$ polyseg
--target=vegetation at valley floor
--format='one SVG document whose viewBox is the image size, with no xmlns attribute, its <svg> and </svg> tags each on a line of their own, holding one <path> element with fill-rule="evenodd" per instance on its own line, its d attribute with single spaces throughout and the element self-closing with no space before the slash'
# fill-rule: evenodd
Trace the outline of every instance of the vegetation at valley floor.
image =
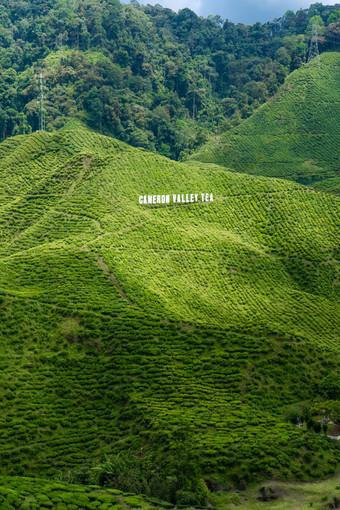
<svg viewBox="0 0 340 510">
<path fill-rule="evenodd" d="M 4 510 L 23 509 L 42 509 L 55 508 L 59 510 L 127 510 L 137 508 L 144 510 L 156 510 L 177 508 L 169 503 L 158 501 L 142 495 L 135 495 L 112 489 L 104 489 L 97 486 L 82 486 L 60 482 L 20 477 L 0 477 L 0 505 Z M 340 498 L 340 480 L 338 476 L 324 482 L 300 483 L 265 482 L 241 491 L 230 486 L 228 492 L 220 491 L 211 496 L 210 508 L 229 510 L 237 509 L 242 510 L 282 510 L 306 510 L 312 508 L 316 510 L 327 510 L 337 508 Z"/>
</svg>

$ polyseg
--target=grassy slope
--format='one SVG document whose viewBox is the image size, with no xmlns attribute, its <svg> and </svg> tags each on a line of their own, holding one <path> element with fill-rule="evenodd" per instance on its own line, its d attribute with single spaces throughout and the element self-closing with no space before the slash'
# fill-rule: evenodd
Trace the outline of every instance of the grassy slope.
<svg viewBox="0 0 340 510">
<path fill-rule="evenodd" d="M 10 139 L 0 145 L 0 279 L 1 405 L 0 427 L 1 471 L 6 474 L 53 474 L 99 458 L 102 454 L 129 448 L 156 456 L 171 440 L 171 432 L 184 421 L 193 425 L 206 472 L 248 480 L 259 475 L 301 476 L 305 478 L 335 473 L 339 452 L 323 437 L 298 430 L 282 421 L 282 411 L 292 402 L 314 398 L 321 378 L 338 367 L 339 296 L 338 265 L 339 199 L 285 181 L 235 174 L 214 166 L 190 167 L 72 126 L 53 134 L 41 133 Z M 208 204 L 142 207 L 137 202 L 140 193 L 201 191 L 214 192 L 215 202 Z M 312 463 L 308 460 L 308 451 L 313 451 Z"/>
<path fill-rule="evenodd" d="M 0 477 L 0 503 L 2 509 L 25 508 L 35 509 L 52 507 L 58 510 L 68 510 L 68 505 L 72 505 L 73 510 L 94 510 L 98 508 L 102 510 L 122 510 L 132 508 L 142 508 L 143 510 L 172 508 L 171 504 L 166 504 L 152 500 L 143 496 L 137 496 L 110 489 L 104 490 L 98 487 L 87 487 L 58 482 L 21 477 Z M 262 483 L 243 491 L 236 491 L 220 492 L 215 494 L 212 502 L 215 508 L 226 510 L 237 508 L 241 510 L 253 510 L 257 509 L 280 510 L 306 510 L 312 508 L 316 510 L 329 510 L 329 504 L 340 498 L 340 478 L 336 476 L 326 481 L 309 483 L 282 483 L 276 482 Z M 275 501 L 263 502 L 258 499 L 261 494 L 260 490 L 263 486 L 267 488 L 272 488 L 278 497 Z"/>
<path fill-rule="evenodd" d="M 313 182 L 338 176 L 340 152 L 338 140 L 340 113 L 339 109 L 340 69 L 340 53 L 324 53 L 321 57 L 321 65 L 319 69 L 315 60 L 289 75 L 276 97 L 262 106 L 248 119 L 236 128 L 217 139 L 213 139 L 193 156 L 194 160 L 216 163 L 244 173 L 292 179 L 304 183 Z"/>
<path fill-rule="evenodd" d="M 0 477 L 0 508 L 6 510 L 26 508 L 32 509 L 49 508 L 55 508 L 58 510 L 94 510 L 99 508 L 101 510 L 120 510 L 134 508 L 143 508 L 143 510 L 148 510 L 154 508 L 164 508 L 161 504 L 157 505 L 144 496 L 138 496 L 112 489 L 104 490 L 94 486 L 88 487 L 77 485 L 63 483 L 56 481 L 41 480 L 24 477 Z M 168 504 L 164 506 L 172 508 Z"/>
<path fill-rule="evenodd" d="M 214 505 L 218 508 L 229 510 L 236 508 L 243 510 L 263 510 L 264 508 L 270 510 L 306 510 L 312 508 L 315 510 L 328 510 L 337 506 L 334 503 L 340 499 L 340 477 L 338 475 L 322 482 L 300 483 L 265 482 L 256 485 L 245 491 L 222 493 L 215 494 Z M 268 493 L 268 489 L 272 489 L 273 493 L 277 496 L 277 499 L 264 502 L 260 500 L 262 487 L 266 487 Z"/>
</svg>

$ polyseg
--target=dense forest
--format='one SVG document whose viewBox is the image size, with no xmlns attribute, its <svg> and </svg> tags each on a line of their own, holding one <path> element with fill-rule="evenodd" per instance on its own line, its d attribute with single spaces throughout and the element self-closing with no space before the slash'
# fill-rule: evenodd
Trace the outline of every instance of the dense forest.
<svg viewBox="0 0 340 510">
<path fill-rule="evenodd" d="M 289 73 L 306 62 L 313 23 L 318 25 L 320 51 L 336 50 L 340 42 L 340 5 L 326 6 L 318 3 L 296 12 L 288 11 L 280 18 L 264 24 L 258 23 L 251 25 L 235 24 L 216 15 L 204 19 L 185 7 L 177 13 L 160 6 L 143 6 L 134 1 L 125 6 L 116 0 L 27 1 L 5 2 L 0 3 L 0 141 L 12 135 L 29 133 L 39 129 L 39 77 L 41 73 L 47 132 L 60 127 L 71 117 L 77 117 L 102 133 L 111 135 L 134 146 L 143 147 L 175 159 L 181 159 L 202 144 L 212 132 L 223 132 L 251 115 L 258 106 L 274 95 Z"/>
</svg>

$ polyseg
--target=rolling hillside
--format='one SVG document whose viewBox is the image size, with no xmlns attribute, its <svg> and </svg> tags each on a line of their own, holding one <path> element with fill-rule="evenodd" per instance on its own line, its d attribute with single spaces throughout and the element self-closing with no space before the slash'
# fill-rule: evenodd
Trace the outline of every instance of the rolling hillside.
<svg viewBox="0 0 340 510">
<path fill-rule="evenodd" d="M 242 484 L 259 477 L 310 478 L 334 474 L 339 462 L 339 451 L 329 438 L 296 428 L 283 417 L 290 404 L 318 399 L 324 379 L 339 368 L 339 199 L 288 181 L 238 174 L 217 166 L 181 164 L 94 133 L 74 123 L 53 134 L 42 132 L 10 138 L 0 145 L 0 327 L 1 357 L 0 439 L 1 473 L 7 475 L 57 476 L 81 466 L 91 466 L 121 450 L 137 457 L 145 469 L 164 480 L 176 471 L 179 451 L 193 451 L 209 486 L 216 479 Z M 213 202 L 140 205 L 139 196 L 202 193 L 213 193 Z"/>
<path fill-rule="evenodd" d="M 339 108 L 340 72 L 340 53 L 326 53 L 321 56 L 320 69 L 315 61 L 305 65 L 288 76 L 285 83 L 274 98 L 262 106 L 249 118 L 232 131 L 213 139 L 199 150 L 192 158 L 194 160 L 215 163 L 246 173 L 294 180 L 305 184 L 309 184 L 331 178 L 329 185 L 322 183 L 325 190 L 339 190 L 339 132 L 340 112 Z"/>
</svg>

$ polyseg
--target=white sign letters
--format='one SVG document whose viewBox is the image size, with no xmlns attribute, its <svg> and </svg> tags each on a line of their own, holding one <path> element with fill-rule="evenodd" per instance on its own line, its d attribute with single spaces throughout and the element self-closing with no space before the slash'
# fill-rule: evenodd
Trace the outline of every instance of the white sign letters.
<svg viewBox="0 0 340 510">
<path fill-rule="evenodd" d="M 201 202 L 212 202 L 214 199 L 212 193 L 178 193 L 180 194 L 154 195 L 139 195 L 139 204 L 142 205 L 173 204 L 187 204 Z"/>
</svg>

